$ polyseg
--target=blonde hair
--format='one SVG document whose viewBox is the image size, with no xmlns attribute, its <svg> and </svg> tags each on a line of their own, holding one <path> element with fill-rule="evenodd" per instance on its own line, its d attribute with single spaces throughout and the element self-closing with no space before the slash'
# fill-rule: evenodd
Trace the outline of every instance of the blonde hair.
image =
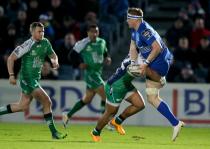
<svg viewBox="0 0 210 149">
<path fill-rule="evenodd" d="M 44 25 L 40 22 L 34 22 L 30 24 L 30 33 L 32 33 L 35 28 L 38 27 L 44 28 Z"/>
<path fill-rule="evenodd" d="M 130 9 L 129 7 L 127 13 L 131 15 L 139 16 L 139 17 L 143 18 L 143 13 L 142 9 L 138 8 L 131 7 Z"/>
</svg>

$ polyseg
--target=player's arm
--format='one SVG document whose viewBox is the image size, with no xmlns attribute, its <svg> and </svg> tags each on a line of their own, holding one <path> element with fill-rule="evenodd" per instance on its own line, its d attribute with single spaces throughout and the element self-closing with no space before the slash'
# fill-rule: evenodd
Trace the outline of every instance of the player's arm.
<svg viewBox="0 0 210 149">
<path fill-rule="evenodd" d="M 72 64 L 76 69 L 77 67 L 81 69 L 86 69 L 88 67 L 87 64 L 85 64 L 81 55 L 81 54 L 74 50 L 72 50 L 72 52 L 70 54 L 70 58 L 72 62 Z"/>
<path fill-rule="evenodd" d="M 18 58 L 14 53 L 10 53 L 12 54 L 8 57 L 7 61 L 7 65 L 9 76 L 9 80 L 10 84 L 15 85 L 16 83 L 16 81 L 14 71 L 14 63 Z"/>
<path fill-rule="evenodd" d="M 14 73 L 14 64 L 17 59 L 22 57 L 24 54 L 28 52 L 30 48 L 33 43 L 34 42 L 30 39 L 26 41 L 21 45 L 16 47 L 14 50 L 10 55 L 7 60 L 7 67 L 9 75 L 9 80 L 10 84 L 15 85 L 16 83 L 16 81 Z"/>
<path fill-rule="evenodd" d="M 75 65 L 81 69 L 85 69 L 89 66 L 88 65 L 84 63 L 83 59 L 80 53 L 82 53 L 80 52 L 84 49 L 88 42 L 90 42 L 90 40 L 86 38 L 85 39 L 78 41 L 73 48 L 73 49 L 70 54 L 70 58 L 73 63 L 73 65 Z"/>
<path fill-rule="evenodd" d="M 158 42 L 156 40 L 152 43 L 151 48 L 152 49 L 149 55 L 142 65 L 140 66 L 141 74 L 144 76 L 146 73 L 147 68 L 150 63 L 158 56 L 161 51 L 161 48 Z"/>
<path fill-rule="evenodd" d="M 161 52 L 161 48 L 158 42 L 157 41 L 156 39 L 152 44 L 151 47 L 152 51 L 151 49 L 151 52 L 145 61 L 146 64 L 148 64 L 154 60 L 159 54 Z"/>
<path fill-rule="evenodd" d="M 105 64 L 110 65 L 112 60 L 111 59 L 111 58 L 108 52 L 106 51 L 103 56 L 104 56 L 104 60 Z"/>
<path fill-rule="evenodd" d="M 137 59 L 138 55 L 138 54 L 135 43 L 133 40 L 131 40 L 129 52 L 130 57 L 131 61 L 131 63 L 133 63 L 134 64 Z"/>
<path fill-rule="evenodd" d="M 54 69 L 60 68 L 59 67 L 58 58 L 55 52 L 53 50 L 53 52 L 49 57 L 51 61 L 53 68 Z"/>
</svg>

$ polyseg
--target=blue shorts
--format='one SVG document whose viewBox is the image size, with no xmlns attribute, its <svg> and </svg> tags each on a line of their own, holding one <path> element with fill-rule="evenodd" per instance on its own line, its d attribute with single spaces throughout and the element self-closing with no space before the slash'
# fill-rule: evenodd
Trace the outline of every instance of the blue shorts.
<svg viewBox="0 0 210 149">
<path fill-rule="evenodd" d="M 166 76 L 169 70 L 171 64 L 173 60 L 173 55 L 167 50 L 166 50 L 153 61 L 152 62 L 149 66 L 151 69 L 155 71 L 162 76 Z"/>
</svg>

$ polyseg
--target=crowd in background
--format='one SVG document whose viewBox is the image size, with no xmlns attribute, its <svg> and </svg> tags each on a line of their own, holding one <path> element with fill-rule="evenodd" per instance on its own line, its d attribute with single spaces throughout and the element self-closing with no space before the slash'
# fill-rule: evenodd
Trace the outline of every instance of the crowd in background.
<svg viewBox="0 0 210 149">
<path fill-rule="evenodd" d="M 49 39 L 52 44 L 55 51 L 59 58 L 60 66 L 61 66 L 58 73 L 53 73 L 53 71 L 46 68 L 51 68 L 47 61 L 43 69 L 43 78 L 54 79 L 80 79 L 78 69 L 72 67 L 70 62 L 67 57 L 72 48 L 77 41 L 87 36 L 86 33 L 87 26 L 90 24 L 97 24 L 100 28 L 100 36 L 106 40 L 109 45 L 109 37 L 111 33 L 115 30 L 115 24 L 123 21 L 126 16 L 128 5 L 135 4 L 135 2 L 124 0 L 119 1 L 111 0 L 43 0 L 0 0 L 0 70 L 0 78 L 7 78 L 8 76 L 6 65 L 7 58 L 8 56 L 14 48 L 25 40 L 30 37 L 29 30 L 29 26 L 31 22 L 35 21 L 39 21 L 43 23 L 45 27 L 45 37 Z M 17 63 L 16 67 L 16 73 L 19 68 Z M 48 76 L 47 73 L 51 73 Z"/>
<path fill-rule="evenodd" d="M 125 22 L 126 16 L 127 8 L 131 6 L 137 6 L 138 1 L 134 0 L 53 0 L 0 0 L 0 78 L 8 78 L 8 74 L 6 65 L 7 57 L 15 47 L 30 37 L 29 30 L 30 23 L 34 21 L 39 21 L 43 23 L 45 27 L 45 37 L 50 40 L 59 59 L 60 67 L 58 71 L 52 69 L 50 63 L 46 60 L 42 72 L 42 78 L 47 79 L 60 79 L 62 80 L 71 79 L 81 80 L 81 75 L 79 69 L 74 67 L 68 59 L 68 55 L 75 43 L 86 36 L 86 31 L 88 24 L 97 23 L 100 28 L 100 36 L 106 40 L 109 48 L 109 37 L 116 29 L 115 27 L 117 23 Z M 208 21 L 210 17 L 209 3 L 197 0 L 189 0 L 190 2 L 186 8 L 181 8 L 180 12 L 177 13 L 178 17 L 172 26 L 167 31 L 165 37 L 167 43 L 174 55 L 175 60 L 168 75 L 168 82 L 210 82 L 210 64 L 206 58 L 210 55 L 210 22 Z M 15 67 L 17 73 L 19 67 L 18 62 Z"/>
<path fill-rule="evenodd" d="M 208 57 L 210 53 L 210 21 L 206 21 L 210 19 L 210 2 L 207 1 L 191 0 L 187 7 L 183 8 L 179 11 L 178 16 L 174 23 L 167 31 L 165 36 L 168 45 L 173 53 L 174 57 L 174 62 L 170 70 L 168 77 L 168 81 L 173 82 L 202 82 L 200 83 L 206 82 L 210 83 L 210 65 Z"/>
</svg>

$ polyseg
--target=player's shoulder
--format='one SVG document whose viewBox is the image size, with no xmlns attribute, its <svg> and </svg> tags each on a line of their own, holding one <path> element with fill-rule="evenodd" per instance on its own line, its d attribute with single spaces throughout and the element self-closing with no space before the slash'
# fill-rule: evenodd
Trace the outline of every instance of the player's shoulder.
<svg viewBox="0 0 210 149">
<path fill-rule="evenodd" d="M 50 41 L 48 39 L 44 37 L 42 40 L 43 43 L 50 43 Z"/>
<path fill-rule="evenodd" d="M 91 40 L 87 37 L 85 38 L 84 38 L 76 42 L 76 45 L 81 45 L 79 46 L 84 45 L 85 45 L 89 43 L 90 41 Z"/>
<path fill-rule="evenodd" d="M 145 21 L 143 21 L 141 25 L 141 28 L 139 32 L 142 37 L 146 38 L 146 39 L 151 37 L 153 35 L 154 31 L 154 30 L 151 26 L 150 24 Z"/>
<path fill-rule="evenodd" d="M 100 43 L 106 43 L 106 40 L 102 38 L 98 37 L 97 36 L 97 41 Z"/>
<path fill-rule="evenodd" d="M 73 49 L 77 51 L 78 52 L 82 51 L 82 49 L 83 49 L 88 45 L 86 44 L 90 43 L 90 40 L 87 36 L 85 39 L 84 37 L 81 41 L 80 39 L 78 42 L 77 41 Z"/>
<path fill-rule="evenodd" d="M 23 48 L 26 47 L 32 44 L 33 42 L 34 41 L 30 38 L 26 40 L 25 40 L 22 45 L 19 45 Z"/>
</svg>

